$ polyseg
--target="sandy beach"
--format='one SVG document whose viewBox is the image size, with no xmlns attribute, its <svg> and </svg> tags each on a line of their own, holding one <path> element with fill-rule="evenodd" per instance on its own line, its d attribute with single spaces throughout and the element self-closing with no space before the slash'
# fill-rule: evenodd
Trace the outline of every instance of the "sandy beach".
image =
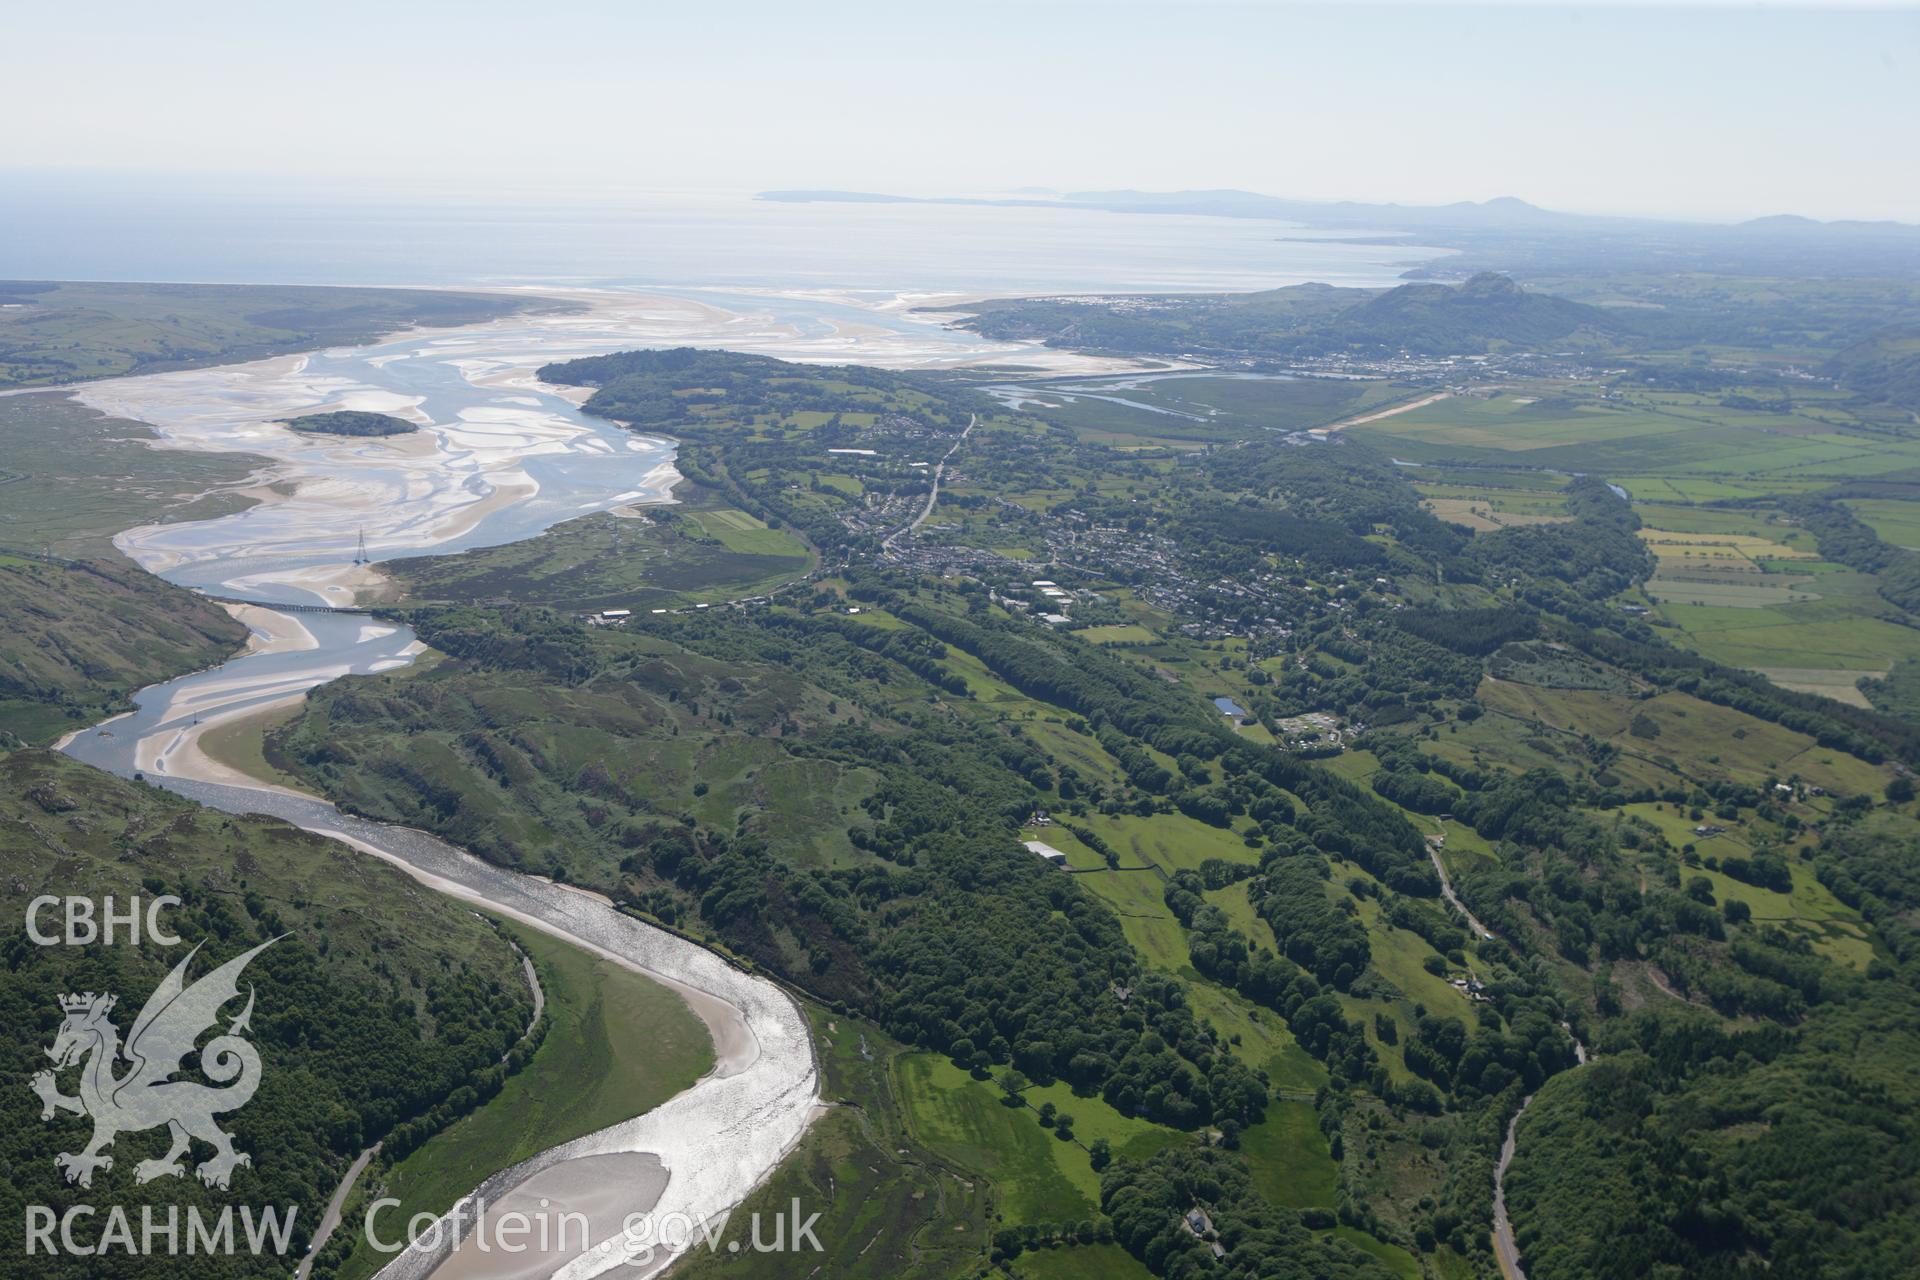
<svg viewBox="0 0 1920 1280">
<path fill-rule="evenodd" d="M 405 665 L 425 647 L 402 628 L 364 616 L 289 613 L 257 605 L 224 603 L 225 610 L 249 628 L 249 639 L 241 651 L 221 666 L 142 691 L 138 715 L 116 717 L 136 769 L 153 776 L 257 788 L 291 796 L 305 793 L 245 775 L 205 752 L 203 736 L 225 725 L 296 705 L 314 685 L 357 671 L 373 672 Z M 339 636 L 329 649 L 314 632 L 323 623 Z"/>
<path fill-rule="evenodd" d="M 318 646 L 318 641 L 296 616 L 255 605 L 228 602 L 221 605 L 225 611 L 250 630 L 244 652 L 251 654 L 265 654 L 311 650 Z"/>
<path fill-rule="evenodd" d="M 487 1204 L 475 1227 L 434 1272 L 435 1280 L 537 1280 L 548 1275 L 580 1253 L 579 1243 L 597 1244 L 619 1235 L 630 1215 L 646 1213 L 658 1203 L 670 1175 L 652 1153 L 614 1153 L 587 1157 L 538 1172 L 494 1203 Z M 508 1215 L 520 1215 L 531 1227 L 523 1234 L 517 1233 Z"/>
<path fill-rule="evenodd" d="M 361 607 L 391 599 L 398 592 L 393 582 L 372 565 L 347 564 L 323 565 L 259 575 L 235 577 L 227 580 L 230 589 L 243 594 L 264 581 L 293 584 L 313 593 L 331 606 L 343 608 Z"/>
<path fill-rule="evenodd" d="M 223 724 L 292 707 L 304 700 L 305 690 L 300 690 L 271 701 L 204 716 L 191 726 L 180 730 L 163 741 L 151 739 L 142 743 L 136 758 L 141 760 L 143 770 L 161 776 L 174 776 L 232 786 L 257 787 L 288 795 L 308 794 L 280 785 L 256 779 L 207 755 L 202 746 L 203 735 Z"/>
</svg>

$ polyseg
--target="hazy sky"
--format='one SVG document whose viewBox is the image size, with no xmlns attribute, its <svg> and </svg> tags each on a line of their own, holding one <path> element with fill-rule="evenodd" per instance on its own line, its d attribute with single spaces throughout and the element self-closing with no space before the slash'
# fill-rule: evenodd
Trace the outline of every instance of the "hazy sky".
<svg viewBox="0 0 1920 1280">
<path fill-rule="evenodd" d="M 393 0 L 305 4 L 99 1 L 7 6 L 6 127 L 0 130 L 0 172 L 53 169 L 308 179 L 336 192 L 417 188 L 467 196 L 607 195 L 607 189 L 827 186 L 924 193 L 996 191 L 1019 187 L 1238 187 L 1294 197 L 1436 202 L 1514 194 L 1557 209 L 1733 218 L 1776 212 L 1920 220 L 1920 9 L 1619 5 L 1589 7 L 1251 3 L 1028 4 L 638 3 L 633 0 Z"/>
</svg>

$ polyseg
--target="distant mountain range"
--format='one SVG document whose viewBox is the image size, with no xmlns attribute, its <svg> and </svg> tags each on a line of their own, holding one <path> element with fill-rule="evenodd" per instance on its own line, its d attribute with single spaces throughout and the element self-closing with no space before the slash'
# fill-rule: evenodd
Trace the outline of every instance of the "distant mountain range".
<svg viewBox="0 0 1920 1280">
<path fill-rule="evenodd" d="M 1176 214 L 1268 220 L 1315 229 L 1374 233 L 1391 242 L 1419 242 L 1462 250 L 1463 258 L 1434 268 L 1461 277 L 1489 268 L 1527 275 L 1591 274 L 1647 270 L 1681 270 L 1744 275 L 1821 273 L 1855 276 L 1920 276 L 1920 225 L 1894 222 L 1823 221 L 1780 214 L 1736 223 L 1711 224 L 1556 212 L 1511 196 L 1432 206 L 1295 200 L 1232 189 L 1151 192 L 1128 190 L 1070 192 L 1053 195 L 918 197 L 840 190 L 776 190 L 761 193 L 759 199 L 789 203 L 888 203 L 1070 209 L 1143 214 Z"/>
<path fill-rule="evenodd" d="M 1439 205 L 1295 200 L 1234 189 L 1220 189 L 1149 192 L 1124 189 L 1043 194 L 1034 188 L 1009 196 L 920 197 L 858 191 L 801 189 L 760 192 L 761 200 L 790 203 L 902 203 L 1012 207 L 1063 207 L 1117 212 L 1160 213 L 1297 221 L 1318 227 L 1362 227 L 1380 230 L 1429 228 L 1566 230 L 1571 231 L 1613 229 L 1639 226 L 1728 231 L 1770 235 L 1865 234 L 1920 239 L 1920 225 L 1887 221 L 1823 221 L 1785 213 L 1734 223 L 1708 224 L 1551 211 L 1512 196 Z"/>
</svg>

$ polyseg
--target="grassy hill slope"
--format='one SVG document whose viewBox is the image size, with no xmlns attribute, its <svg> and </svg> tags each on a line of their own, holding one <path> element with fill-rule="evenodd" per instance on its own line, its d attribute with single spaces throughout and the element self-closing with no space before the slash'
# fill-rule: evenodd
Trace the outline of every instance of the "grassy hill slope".
<svg viewBox="0 0 1920 1280">
<path fill-rule="evenodd" d="M 1074 349 L 1165 354 L 1199 353 L 1226 358 L 1274 358 L 1346 352 L 1405 352 L 1430 356 L 1480 353 L 1503 346 L 1530 347 L 1583 334 L 1589 343 L 1602 341 L 1617 326 L 1602 309 L 1522 288 L 1505 276 L 1486 271 L 1457 286 L 1420 282 L 1380 291 L 1311 284 L 1245 294 L 1099 299 L 1022 299 L 969 305 L 970 316 L 958 323 L 993 338 L 1035 340 Z"/>
<path fill-rule="evenodd" d="M 244 455 L 212 455 L 152 448 L 153 432 L 143 424 L 107 417 L 54 392 L 0 398 L 0 622 L 0 742 L 43 743 L 125 707 L 127 695 L 142 686 L 220 661 L 245 639 L 245 629 L 217 607 L 133 566 L 110 543 L 115 532 L 144 523 L 201 518 L 243 508 L 253 500 L 237 491 L 253 473 L 256 460 Z"/>
<path fill-rule="evenodd" d="M 7 635 L 0 643 L 0 743 L 8 737 L 39 745 L 128 707 L 127 696 L 139 688 L 225 659 L 245 637 L 245 629 L 219 608 L 124 562 L 45 561 L 0 553 L 0 623 Z"/>
<path fill-rule="evenodd" d="M 445 291 L 304 286 L 0 281 L 0 388 L 35 386 L 256 359 L 277 354 L 368 341 L 385 333 L 412 327 L 478 323 L 536 305 L 552 306 L 547 300 Z"/>
</svg>

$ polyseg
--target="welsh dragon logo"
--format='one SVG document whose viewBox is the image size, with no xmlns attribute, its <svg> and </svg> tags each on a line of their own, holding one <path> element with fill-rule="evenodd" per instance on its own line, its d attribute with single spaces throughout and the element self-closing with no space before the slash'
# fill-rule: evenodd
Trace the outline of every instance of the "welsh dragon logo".
<svg viewBox="0 0 1920 1280">
<path fill-rule="evenodd" d="M 92 1117 L 95 1126 L 91 1140 L 80 1153 L 61 1153 L 54 1158 L 70 1183 L 90 1188 L 94 1172 L 111 1170 L 114 1159 L 102 1153 L 120 1133 L 167 1126 L 172 1146 L 162 1158 L 142 1160 L 136 1167 L 137 1184 L 186 1173 L 182 1162 L 195 1138 L 214 1147 L 214 1155 L 195 1169 L 200 1180 L 212 1188 L 227 1189 L 234 1169 L 251 1165 L 250 1155 L 235 1150 L 231 1136 L 218 1127 L 213 1117 L 244 1107 L 257 1090 L 262 1072 L 258 1051 L 245 1037 L 255 1002 L 250 985 L 245 1009 L 199 1051 L 199 1072 L 220 1087 L 171 1078 L 182 1071 L 202 1032 L 215 1025 L 221 1007 L 239 995 L 238 980 L 243 970 L 275 938 L 225 963 L 189 986 L 185 976 L 198 946 L 158 985 L 135 1020 L 124 1046 L 109 1014 L 118 1000 L 113 994 L 73 994 L 60 998 L 66 1018 L 47 1054 L 56 1068 L 36 1073 L 30 1086 L 43 1102 L 42 1120 L 52 1120 L 59 1110 Z M 82 1062 L 78 1098 L 61 1094 L 55 1073 Z M 122 1074 L 114 1074 L 122 1059 L 128 1064 Z"/>
</svg>

